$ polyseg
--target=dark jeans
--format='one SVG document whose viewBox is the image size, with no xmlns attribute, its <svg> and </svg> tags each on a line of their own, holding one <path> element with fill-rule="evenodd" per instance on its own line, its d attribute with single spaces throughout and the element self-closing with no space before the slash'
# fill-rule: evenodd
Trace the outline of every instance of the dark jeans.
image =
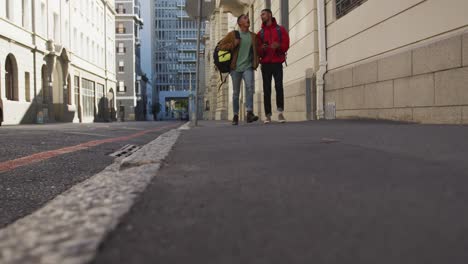
<svg viewBox="0 0 468 264">
<path fill-rule="evenodd" d="M 262 64 L 261 68 L 263 80 L 264 103 L 265 115 L 267 116 L 272 114 L 271 105 L 271 90 L 272 76 L 275 81 L 276 99 L 277 111 L 284 111 L 284 104 L 283 81 L 283 70 L 282 63 L 276 63 L 274 64 Z"/>
</svg>

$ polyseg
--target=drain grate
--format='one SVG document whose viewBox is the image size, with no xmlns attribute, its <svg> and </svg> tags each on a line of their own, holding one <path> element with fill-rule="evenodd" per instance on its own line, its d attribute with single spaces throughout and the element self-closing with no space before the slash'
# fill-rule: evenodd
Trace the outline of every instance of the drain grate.
<svg viewBox="0 0 468 264">
<path fill-rule="evenodd" d="M 117 151 L 109 155 L 109 156 L 116 157 L 127 157 L 131 155 L 141 148 L 140 146 L 127 144 L 128 145 L 126 145 Z"/>
</svg>

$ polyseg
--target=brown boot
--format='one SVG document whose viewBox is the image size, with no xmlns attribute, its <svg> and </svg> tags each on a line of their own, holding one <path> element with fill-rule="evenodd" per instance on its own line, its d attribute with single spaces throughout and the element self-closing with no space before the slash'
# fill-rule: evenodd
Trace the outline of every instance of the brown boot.
<svg viewBox="0 0 468 264">
<path fill-rule="evenodd" d="M 246 123 L 251 123 L 256 121 L 258 120 L 258 116 L 255 116 L 252 111 L 248 111 L 246 121 L 248 122 Z"/>
<path fill-rule="evenodd" d="M 232 121 L 232 125 L 238 125 L 239 121 L 239 118 L 237 114 L 235 115 L 234 116 Z"/>
</svg>

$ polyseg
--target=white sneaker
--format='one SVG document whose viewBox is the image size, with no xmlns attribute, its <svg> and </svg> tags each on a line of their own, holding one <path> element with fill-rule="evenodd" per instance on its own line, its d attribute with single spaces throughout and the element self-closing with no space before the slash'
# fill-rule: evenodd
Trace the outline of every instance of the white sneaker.
<svg viewBox="0 0 468 264">
<path fill-rule="evenodd" d="M 278 121 L 281 123 L 285 123 L 286 121 L 286 120 L 283 115 L 283 113 L 279 113 L 278 116 Z"/>
<path fill-rule="evenodd" d="M 264 124 L 267 124 L 271 122 L 271 117 L 270 116 L 266 116 L 265 121 L 264 119 Z"/>
</svg>

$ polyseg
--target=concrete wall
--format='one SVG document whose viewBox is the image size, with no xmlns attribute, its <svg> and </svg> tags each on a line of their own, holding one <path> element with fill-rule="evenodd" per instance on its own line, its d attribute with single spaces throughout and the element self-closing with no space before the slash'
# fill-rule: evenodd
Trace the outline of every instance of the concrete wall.
<svg viewBox="0 0 468 264">
<path fill-rule="evenodd" d="M 333 10 L 334 0 L 327 1 L 327 37 L 329 72 L 326 76 L 325 91 L 325 103 L 336 104 L 336 118 L 372 118 L 431 123 L 441 123 L 456 124 L 467 123 L 468 89 L 467 41 L 468 17 L 463 10 L 468 10 L 468 2 L 461 0 L 450 0 L 444 1 L 396 0 L 391 2 L 383 0 L 368 0 L 354 10 L 337 20 Z"/>
</svg>

